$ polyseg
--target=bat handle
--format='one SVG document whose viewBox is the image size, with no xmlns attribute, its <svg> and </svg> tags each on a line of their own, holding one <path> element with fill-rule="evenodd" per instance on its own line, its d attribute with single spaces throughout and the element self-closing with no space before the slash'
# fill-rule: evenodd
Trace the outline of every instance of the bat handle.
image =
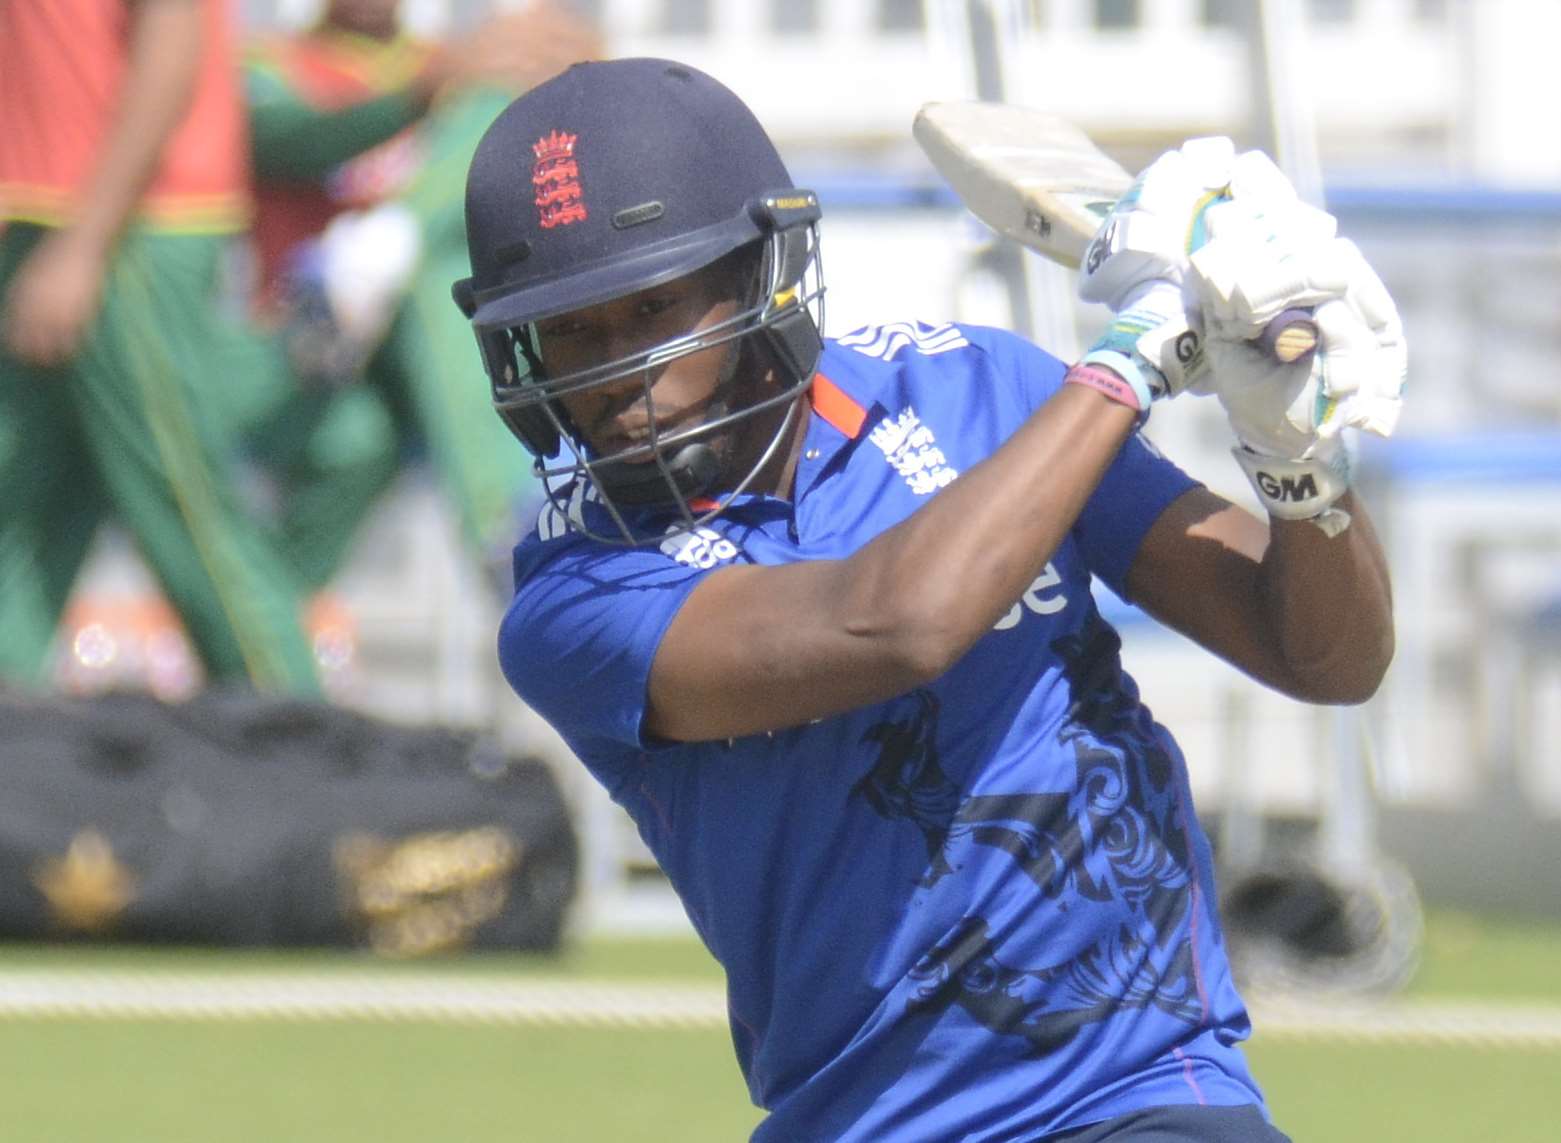
<svg viewBox="0 0 1561 1143">
<path fill-rule="evenodd" d="M 1315 351 L 1318 344 L 1318 328 L 1310 309 L 1290 307 L 1271 319 L 1258 339 L 1260 346 L 1281 364 L 1290 364 L 1307 360 Z"/>
</svg>

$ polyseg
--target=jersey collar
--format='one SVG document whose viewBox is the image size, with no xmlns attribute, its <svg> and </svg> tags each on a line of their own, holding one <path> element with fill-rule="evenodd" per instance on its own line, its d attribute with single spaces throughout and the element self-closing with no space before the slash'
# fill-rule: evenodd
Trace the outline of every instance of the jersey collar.
<svg viewBox="0 0 1561 1143">
<path fill-rule="evenodd" d="M 857 399 L 840 383 L 820 372 L 815 375 L 810 391 L 813 415 L 803 446 L 794 483 L 795 500 L 799 502 L 808 494 L 825 473 L 832 470 L 837 458 L 854 446 L 881 412 Z"/>
<path fill-rule="evenodd" d="M 856 440 L 860 435 L 868 418 L 868 410 L 836 383 L 821 372 L 816 374 L 810 388 L 810 393 L 813 409 L 816 415 L 847 440 Z"/>
<path fill-rule="evenodd" d="M 820 372 L 815 374 L 809 388 L 812 411 L 811 423 L 805 436 L 794 484 L 797 500 L 801 498 L 836 454 L 862 436 L 871 418 L 870 410 L 833 380 Z M 717 506 L 715 501 L 705 496 L 689 501 L 689 508 L 696 512 L 709 511 Z M 755 499 L 750 493 L 737 498 L 736 503 L 744 503 Z"/>
</svg>

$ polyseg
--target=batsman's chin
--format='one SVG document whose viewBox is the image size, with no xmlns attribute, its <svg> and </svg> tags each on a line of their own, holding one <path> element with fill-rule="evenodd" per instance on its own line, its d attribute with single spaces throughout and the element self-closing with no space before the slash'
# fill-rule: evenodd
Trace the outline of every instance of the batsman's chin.
<svg viewBox="0 0 1561 1143">
<path fill-rule="evenodd" d="M 701 426 L 679 416 L 672 416 L 662 421 L 613 425 L 607 431 L 590 438 L 591 450 L 599 461 L 616 464 L 635 465 L 654 463 L 658 455 L 670 457 L 683 445 L 699 435 Z"/>
<path fill-rule="evenodd" d="M 601 466 L 638 466 L 654 464 L 658 454 L 667 451 L 665 442 L 655 443 L 649 437 L 615 436 L 599 441 L 592 449 L 595 464 Z"/>
</svg>

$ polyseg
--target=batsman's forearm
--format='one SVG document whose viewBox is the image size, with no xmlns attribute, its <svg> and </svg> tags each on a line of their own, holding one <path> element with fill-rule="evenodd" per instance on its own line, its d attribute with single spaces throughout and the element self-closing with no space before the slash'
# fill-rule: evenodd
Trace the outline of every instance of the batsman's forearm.
<svg viewBox="0 0 1561 1143">
<path fill-rule="evenodd" d="M 1375 693 L 1393 656 L 1394 644 L 1391 586 L 1385 556 L 1364 506 L 1351 492 L 1337 503 L 1351 515 L 1351 525 L 1332 539 L 1310 522 L 1272 522 L 1271 542 L 1262 562 L 1259 579 L 1262 603 L 1291 683 L 1286 689 L 1299 698 L 1321 703 L 1360 703 Z"/>
<path fill-rule="evenodd" d="M 1135 425 L 1136 412 L 1082 386 L 1066 384 L 994 454 L 968 471 L 905 522 L 883 534 L 849 560 L 850 589 L 842 598 L 846 614 L 855 620 L 855 633 L 868 639 L 888 635 L 905 647 L 907 660 L 926 678 L 936 677 L 961 657 L 1002 615 L 1044 569 Z"/>
<path fill-rule="evenodd" d="M 646 729 L 659 737 L 688 741 L 719 739 L 789 727 L 892 698 L 938 678 L 993 626 L 1042 572 L 1136 422 L 1137 412 L 1083 386 L 1069 384 L 1054 396 L 993 454 L 964 472 L 902 521 L 847 558 L 768 565 L 735 564 L 715 570 L 694 589 L 663 637 L 649 678 Z"/>
</svg>

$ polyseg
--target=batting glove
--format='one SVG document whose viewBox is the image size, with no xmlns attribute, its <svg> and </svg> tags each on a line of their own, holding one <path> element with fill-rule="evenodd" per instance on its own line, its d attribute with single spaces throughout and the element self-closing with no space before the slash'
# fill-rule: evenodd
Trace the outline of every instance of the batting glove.
<svg viewBox="0 0 1561 1143">
<path fill-rule="evenodd" d="M 1146 414 L 1151 402 L 1195 386 L 1205 372 L 1197 316 L 1187 314 L 1182 290 L 1189 252 L 1203 243 L 1202 214 L 1226 193 L 1237 157 L 1228 137 L 1189 140 L 1178 150 L 1167 152 L 1144 170 L 1106 219 L 1085 254 L 1078 287 L 1081 298 L 1108 306 L 1115 316 L 1084 357 L 1084 364 L 1106 365 L 1129 382 Z"/>
<path fill-rule="evenodd" d="M 1271 516 L 1281 519 L 1312 519 L 1332 535 L 1348 525 L 1348 515 L 1333 505 L 1350 486 L 1349 458 L 1341 433 L 1350 427 L 1388 436 L 1400 416 L 1408 353 L 1398 312 L 1381 281 L 1352 242 L 1335 237 L 1332 216 L 1283 197 L 1243 201 L 1239 191 L 1232 200 L 1208 211 L 1208 242 L 1192 255 L 1184 285 L 1188 306 L 1200 315 L 1204 330 L 1203 350 L 1208 373 L 1199 379 L 1200 390 L 1217 395 L 1240 442 L 1233 452 Z M 1252 341 L 1280 311 L 1299 306 L 1310 306 L 1318 329 L 1319 351 L 1308 361 L 1282 365 Z"/>
</svg>

